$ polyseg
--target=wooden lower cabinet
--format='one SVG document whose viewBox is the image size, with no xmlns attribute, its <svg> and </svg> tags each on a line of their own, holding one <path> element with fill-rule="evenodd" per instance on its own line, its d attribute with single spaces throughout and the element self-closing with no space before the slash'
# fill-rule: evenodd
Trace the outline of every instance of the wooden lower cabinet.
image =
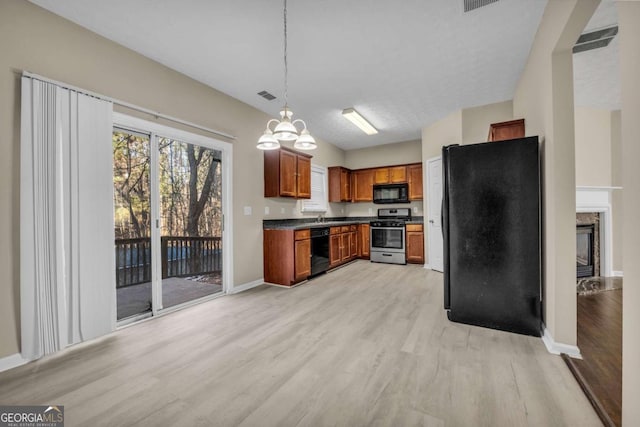
<svg viewBox="0 0 640 427">
<path fill-rule="evenodd" d="M 340 235 L 341 237 L 341 244 L 340 248 L 341 254 L 341 260 L 344 262 L 348 261 L 351 257 L 350 248 L 351 247 L 350 240 L 350 234 L 349 232 L 345 232 Z"/>
<path fill-rule="evenodd" d="M 304 280 L 311 275 L 311 239 L 306 239 L 304 240 L 299 240 L 295 241 L 294 245 L 295 269 L 295 282 Z"/>
<path fill-rule="evenodd" d="M 305 280 L 311 275 L 311 248 L 310 229 L 295 230 L 277 229 L 266 229 L 263 233 L 264 237 L 263 244 L 264 277 L 266 282 L 283 285 L 290 286 Z M 329 246 L 330 269 L 358 258 L 369 259 L 370 234 L 370 224 L 350 224 L 330 227 Z"/>
<path fill-rule="evenodd" d="M 269 229 L 263 231 L 263 264 L 264 280 L 269 283 L 279 284 L 286 286 L 290 286 L 306 279 L 311 274 L 311 247 L 310 232 L 308 229 L 302 230 L 287 230 Z"/>
<path fill-rule="evenodd" d="M 358 244 L 357 233 L 356 231 L 352 231 L 349 233 L 350 237 L 350 258 L 354 258 L 358 257 Z"/>
<path fill-rule="evenodd" d="M 369 259 L 370 255 L 370 224 L 360 224 L 358 227 L 358 245 L 359 251 L 358 255 L 360 258 Z"/>
<path fill-rule="evenodd" d="M 336 266 L 340 264 L 342 260 L 341 253 L 341 234 L 334 234 L 330 236 L 330 266 L 332 267 Z"/>
<path fill-rule="evenodd" d="M 406 229 L 406 261 L 409 263 L 424 264 L 424 239 L 423 224 L 407 224 Z"/>
<path fill-rule="evenodd" d="M 355 224 L 336 227 L 331 227 L 330 236 L 330 267 L 334 267 L 353 260 L 359 256 L 358 249 L 358 226 Z"/>
</svg>

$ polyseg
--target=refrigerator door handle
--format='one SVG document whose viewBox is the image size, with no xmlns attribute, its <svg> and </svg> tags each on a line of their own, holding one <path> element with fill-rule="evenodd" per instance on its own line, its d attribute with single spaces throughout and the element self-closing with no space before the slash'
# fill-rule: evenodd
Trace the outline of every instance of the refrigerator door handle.
<svg viewBox="0 0 640 427">
<path fill-rule="evenodd" d="M 442 157 L 441 155 L 443 177 L 442 178 L 442 184 L 443 192 L 441 202 L 440 222 L 441 226 L 441 232 L 443 240 L 443 274 L 444 296 L 444 309 L 449 310 L 451 306 L 450 295 L 450 282 L 449 259 L 449 246 L 448 242 L 449 232 L 447 228 L 449 224 L 448 217 L 449 213 L 448 209 L 449 187 L 448 177 L 449 169 L 449 147 L 442 147 Z M 445 224 L 445 215 L 447 217 L 447 221 Z"/>
</svg>

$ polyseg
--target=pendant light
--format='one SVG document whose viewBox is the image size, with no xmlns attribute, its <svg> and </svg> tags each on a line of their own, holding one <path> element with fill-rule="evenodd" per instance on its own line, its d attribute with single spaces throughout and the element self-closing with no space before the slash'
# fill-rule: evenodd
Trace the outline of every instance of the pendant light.
<svg viewBox="0 0 640 427">
<path fill-rule="evenodd" d="M 257 148 L 264 150 L 278 149 L 280 146 L 280 142 L 289 141 L 294 141 L 294 148 L 302 150 L 312 150 L 317 148 L 316 142 L 309 132 L 305 122 L 300 119 L 292 120 L 293 113 L 289 108 L 287 103 L 288 99 L 288 75 L 287 52 L 287 0 L 284 0 L 284 96 L 285 104 L 280 114 L 280 119 L 272 119 L 268 121 L 265 131 L 258 141 Z M 301 124 L 302 129 L 299 131 L 296 125 Z"/>
</svg>

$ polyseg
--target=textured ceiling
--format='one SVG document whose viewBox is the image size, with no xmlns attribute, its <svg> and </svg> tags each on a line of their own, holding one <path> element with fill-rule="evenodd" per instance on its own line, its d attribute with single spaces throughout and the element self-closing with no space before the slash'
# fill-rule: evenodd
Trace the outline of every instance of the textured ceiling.
<svg viewBox="0 0 640 427">
<path fill-rule="evenodd" d="M 524 66 L 547 0 L 502 0 L 464 14 L 462 0 L 377 0 L 355 1 L 327 0 L 291 0 L 289 4 L 289 104 L 296 118 L 304 119 L 313 135 L 346 149 L 350 149 L 420 138 L 420 129 L 456 110 L 511 99 Z M 283 103 L 282 20 L 282 1 L 266 0 L 31 0 L 36 4 L 272 115 L 276 115 Z M 341 116 L 341 110 L 353 106 L 381 131 L 376 136 L 366 136 Z M 265 89 L 278 97 L 269 102 L 256 94 Z"/>
<path fill-rule="evenodd" d="M 619 38 L 617 35 L 607 47 L 574 54 L 574 100 L 576 106 L 587 107 L 609 110 L 615 110 L 620 109 L 621 90 L 620 85 L 619 46 Z M 618 24 L 617 11 L 614 1 L 604 0 L 599 6 L 583 32 L 587 32 Z"/>
</svg>

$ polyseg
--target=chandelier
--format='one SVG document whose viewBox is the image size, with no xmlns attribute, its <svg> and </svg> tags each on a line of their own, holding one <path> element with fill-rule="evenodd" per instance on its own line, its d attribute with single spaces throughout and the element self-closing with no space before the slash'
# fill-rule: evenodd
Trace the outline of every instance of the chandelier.
<svg viewBox="0 0 640 427">
<path fill-rule="evenodd" d="M 280 112 L 280 119 L 273 119 L 269 120 L 263 135 L 258 139 L 257 149 L 267 150 L 278 149 L 280 146 L 280 142 L 289 141 L 294 141 L 294 148 L 302 150 L 312 150 L 317 148 L 316 140 L 310 134 L 304 121 L 300 119 L 292 120 L 293 113 L 289 108 L 287 103 L 288 97 L 288 75 L 287 52 L 287 0 L 284 0 L 284 97 L 285 103 L 283 108 Z M 300 131 L 296 125 L 302 125 Z"/>
</svg>

